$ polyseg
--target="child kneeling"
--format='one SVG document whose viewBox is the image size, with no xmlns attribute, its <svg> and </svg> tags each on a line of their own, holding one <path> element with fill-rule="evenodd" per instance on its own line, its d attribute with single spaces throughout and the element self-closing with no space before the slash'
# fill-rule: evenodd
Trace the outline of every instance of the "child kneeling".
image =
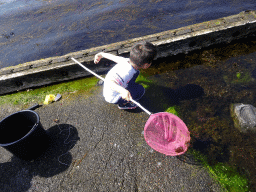
<svg viewBox="0 0 256 192">
<path fill-rule="evenodd" d="M 107 74 L 105 78 L 103 91 L 103 95 L 106 101 L 110 103 L 117 104 L 119 109 L 134 109 L 138 106 L 131 102 L 131 98 L 137 101 L 144 95 L 145 91 L 144 87 L 142 85 L 135 83 L 136 80 L 140 72 L 139 69 L 147 69 L 151 64 L 157 53 L 156 48 L 152 43 L 147 42 L 143 42 L 133 46 L 130 52 L 130 58 L 125 58 L 120 56 L 116 56 L 108 53 L 101 52 L 95 55 L 94 63 L 96 64 L 103 58 L 111 60 L 117 63 Z"/>
</svg>

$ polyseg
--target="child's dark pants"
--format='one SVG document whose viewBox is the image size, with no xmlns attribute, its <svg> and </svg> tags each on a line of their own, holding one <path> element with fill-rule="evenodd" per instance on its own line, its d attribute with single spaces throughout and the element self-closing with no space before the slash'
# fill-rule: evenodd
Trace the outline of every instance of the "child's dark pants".
<svg viewBox="0 0 256 192">
<path fill-rule="evenodd" d="M 134 82 L 135 83 L 130 83 L 126 89 L 130 92 L 131 95 L 133 100 L 138 101 L 143 96 L 145 92 L 145 88 L 141 85 Z M 114 104 L 123 104 L 128 102 L 128 101 L 121 98 Z"/>
</svg>

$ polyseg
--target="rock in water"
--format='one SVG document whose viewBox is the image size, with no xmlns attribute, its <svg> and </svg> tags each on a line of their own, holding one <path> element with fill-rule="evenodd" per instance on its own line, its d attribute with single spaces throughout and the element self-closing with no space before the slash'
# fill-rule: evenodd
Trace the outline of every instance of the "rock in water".
<svg viewBox="0 0 256 192">
<path fill-rule="evenodd" d="M 251 131 L 256 132 L 256 108 L 253 106 L 249 104 L 237 103 L 239 104 L 231 104 L 230 111 L 231 109 L 231 115 L 234 121 L 234 126 L 240 130 L 241 132 L 246 133 L 250 130 Z"/>
</svg>

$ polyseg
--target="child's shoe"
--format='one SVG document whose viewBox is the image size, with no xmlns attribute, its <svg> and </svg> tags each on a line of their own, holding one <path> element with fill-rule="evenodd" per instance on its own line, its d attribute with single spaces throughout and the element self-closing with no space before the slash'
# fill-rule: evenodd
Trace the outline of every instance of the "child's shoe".
<svg viewBox="0 0 256 192">
<path fill-rule="evenodd" d="M 130 103 L 122 104 L 118 104 L 118 108 L 121 109 L 134 109 L 138 106 L 136 104 L 129 102 Z"/>
</svg>

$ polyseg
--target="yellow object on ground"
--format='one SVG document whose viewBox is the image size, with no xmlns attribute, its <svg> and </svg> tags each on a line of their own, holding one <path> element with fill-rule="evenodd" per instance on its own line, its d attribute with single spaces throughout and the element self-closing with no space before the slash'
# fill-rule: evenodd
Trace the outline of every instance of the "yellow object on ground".
<svg viewBox="0 0 256 192">
<path fill-rule="evenodd" d="M 52 102 L 54 101 L 55 97 L 55 95 L 51 94 L 48 95 L 47 94 L 44 102 L 45 105 L 47 105 Z"/>
</svg>

